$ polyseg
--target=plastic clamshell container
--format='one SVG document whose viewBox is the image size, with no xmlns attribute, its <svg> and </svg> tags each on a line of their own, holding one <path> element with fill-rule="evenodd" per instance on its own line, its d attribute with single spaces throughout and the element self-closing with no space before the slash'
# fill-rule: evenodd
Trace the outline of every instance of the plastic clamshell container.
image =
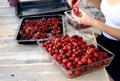
<svg viewBox="0 0 120 81">
<path fill-rule="evenodd" d="M 69 24 L 74 28 L 78 30 L 79 29 L 84 29 L 89 27 L 91 26 L 81 24 L 77 24 L 79 23 L 71 16 L 71 10 L 67 11 L 65 11 L 64 14 L 66 15 L 68 24 Z"/>
<path fill-rule="evenodd" d="M 54 56 L 50 54 L 45 48 L 46 47 L 42 47 L 41 44 L 42 42 L 41 41 L 37 41 L 38 45 L 44 49 L 42 50 L 44 50 L 46 55 L 48 56 L 49 60 L 55 64 L 63 73 L 64 74 L 69 78 L 71 78 L 79 76 L 83 74 L 90 73 L 92 71 L 94 71 L 99 68 L 103 68 L 109 65 L 112 60 L 114 57 L 113 53 L 112 53 L 108 50 L 104 48 L 104 47 L 100 45 L 95 42 L 93 42 L 90 38 L 89 40 L 89 36 L 88 38 L 85 34 L 78 32 L 68 32 L 70 33 L 66 33 L 70 36 L 74 35 L 78 35 L 82 37 L 83 37 L 83 42 L 84 40 L 87 44 L 88 45 L 92 45 L 90 44 L 96 45 L 94 46 L 100 50 L 100 51 L 105 52 L 108 54 L 108 57 L 104 58 L 103 60 L 99 60 L 90 64 L 88 64 L 74 68 L 75 69 L 69 69 L 69 70 L 64 68 L 60 63 L 61 62 L 59 62 L 53 57 Z M 53 39 L 52 39 L 50 40 L 55 40 Z"/>
<path fill-rule="evenodd" d="M 64 34 L 66 32 L 65 29 L 65 24 L 64 17 L 65 16 L 61 15 L 55 14 L 57 15 L 44 15 L 38 16 L 24 17 L 21 19 L 19 27 L 16 34 L 16 41 L 21 44 L 32 44 L 37 43 L 37 40 L 42 41 L 47 40 L 51 38 L 54 38 L 56 35 L 52 36 L 52 32 L 51 31 L 47 32 L 44 33 L 47 33 L 50 37 L 43 38 L 31 39 L 27 38 L 29 39 L 20 39 L 22 38 L 20 32 L 20 31 L 24 31 L 21 29 L 23 28 L 23 24 L 24 24 L 26 20 L 31 20 L 35 21 L 34 20 L 39 22 L 43 19 L 54 18 L 60 19 L 59 20 L 58 24 L 59 22 L 59 28 L 60 26 L 61 33 L 57 35 L 59 35 Z M 33 27 L 33 28 L 32 32 L 35 28 L 34 28 L 36 25 L 31 27 Z M 27 23 L 27 25 L 30 25 L 32 23 Z M 38 29 L 41 27 L 40 25 Z M 28 27 L 25 28 L 28 29 Z M 30 29 L 29 32 L 31 32 Z M 26 33 L 27 32 L 23 33 L 26 34 Z"/>
</svg>

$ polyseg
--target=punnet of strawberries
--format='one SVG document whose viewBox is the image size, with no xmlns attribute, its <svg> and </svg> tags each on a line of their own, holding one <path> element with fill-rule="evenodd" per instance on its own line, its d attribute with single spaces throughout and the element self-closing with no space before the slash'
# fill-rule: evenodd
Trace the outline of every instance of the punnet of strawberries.
<svg viewBox="0 0 120 81">
<path fill-rule="evenodd" d="M 47 51 L 54 59 L 55 60 L 56 60 L 58 64 L 66 70 L 65 74 L 69 77 L 71 77 L 79 75 L 84 72 L 100 67 L 104 66 L 105 65 L 109 64 L 109 63 L 111 59 L 109 57 L 108 53 L 104 51 L 100 51 L 96 45 L 92 44 L 90 44 L 88 45 L 86 41 L 84 41 L 82 36 L 78 35 L 74 35 L 70 36 L 68 34 L 64 34 L 64 35 L 58 37 L 52 40 L 48 40 L 44 42 L 40 42 L 40 45 L 47 50 Z M 108 58 L 110 59 L 107 59 Z"/>
</svg>

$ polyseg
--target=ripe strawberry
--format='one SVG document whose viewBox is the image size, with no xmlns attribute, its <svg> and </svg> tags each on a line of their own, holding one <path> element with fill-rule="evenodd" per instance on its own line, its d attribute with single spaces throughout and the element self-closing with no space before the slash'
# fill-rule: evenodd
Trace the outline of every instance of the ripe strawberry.
<svg viewBox="0 0 120 81">
<path fill-rule="evenodd" d="M 92 67 L 91 66 L 87 66 L 86 69 L 86 71 L 88 71 L 92 69 Z"/>
<path fill-rule="evenodd" d="M 86 53 L 88 54 L 92 54 L 94 52 L 94 48 L 89 48 L 91 49 L 88 49 Z"/>
<path fill-rule="evenodd" d="M 82 66 L 79 64 L 74 65 L 79 68 L 80 67 Z"/>
<path fill-rule="evenodd" d="M 85 57 L 88 58 L 92 58 L 92 55 L 90 54 L 85 54 Z"/>
<path fill-rule="evenodd" d="M 67 47 L 65 46 L 64 45 L 63 50 L 67 50 Z"/>
<path fill-rule="evenodd" d="M 60 54 L 64 54 L 64 50 L 62 49 L 60 49 L 59 52 Z"/>
<path fill-rule="evenodd" d="M 79 75 L 80 73 L 80 71 L 79 70 L 75 70 L 74 73 L 75 75 Z"/>
<path fill-rule="evenodd" d="M 57 60 L 60 61 L 62 61 L 62 57 L 58 56 L 57 55 Z"/>
<path fill-rule="evenodd" d="M 74 74 L 72 73 L 74 72 L 71 71 L 67 72 L 68 77 L 69 76 L 72 76 Z"/>
<path fill-rule="evenodd" d="M 93 63 L 92 59 L 88 58 L 87 60 L 87 64 L 89 64 Z"/>
<path fill-rule="evenodd" d="M 78 62 L 80 59 L 76 57 L 75 60 L 75 62 Z"/>
<path fill-rule="evenodd" d="M 81 74 L 83 72 L 85 72 L 85 68 L 83 67 L 81 68 L 80 69 Z"/>
<path fill-rule="evenodd" d="M 67 45 L 67 49 L 70 50 L 73 48 L 69 45 Z"/>
<path fill-rule="evenodd" d="M 94 44 L 90 44 L 89 46 L 88 44 L 88 47 L 93 48 L 95 48 L 95 45 Z"/>
<path fill-rule="evenodd" d="M 67 65 L 68 69 L 69 68 L 73 65 L 72 62 L 68 62 Z"/>
<path fill-rule="evenodd" d="M 61 61 L 64 63 L 68 63 L 69 61 L 69 59 L 65 58 Z"/>
<path fill-rule="evenodd" d="M 54 44 L 57 45 L 57 43 L 61 40 L 59 38 L 55 38 L 54 40 Z"/>
<path fill-rule="evenodd" d="M 93 62 L 96 62 L 98 60 L 94 57 L 92 58 Z"/>
<path fill-rule="evenodd" d="M 93 56 L 97 58 L 99 57 L 98 53 L 96 52 L 94 52 Z"/>
<path fill-rule="evenodd" d="M 87 62 L 87 58 L 85 57 L 84 56 L 81 60 L 82 62 L 86 64 Z"/>
<path fill-rule="evenodd" d="M 67 57 L 71 57 L 72 55 L 72 53 L 68 52 L 66 52 Z"/>
<path fill-rule="evenodd" d="M 99 61 L 104 59 L 104 56 L 103 55 L 99 55 L 98 59 Z"/>
<path fill-rule="evenodd" d="M 75 66 L 72 66 L 69 68 L 70 70 L 75 68 Z"/>
<path fill-rule="evenodd" d="M 104 65 L 104 63 L 100 62 L 98 64 L 99 68 L 100 67 Z"/>
<path fill-rule="evenodd" d="M 83 65 L 83 63 L 80 59 L 78 62 L 79 65 Z"/>
<path fill-rule="evenodd" d="M 51 52 L 53 50 L 50 46 L 50 48 L 48 48 L 48 51 Z"/>
<path fill-rule="evenodd" d="M 73 10 L 73 11 L 76 15 L 80 17 L 81 16 L 81 12 L 80 12 L 78 7 L 74 7 Z"/>
<path fill-rule="evenodd" d="M 103 55 L 106 59 L 108 56 L 109 55 L 105 52 L 103 52 Z"/>
<path fill-rule="evenodd" d="M 99 64 L 97 63 L 95 64 L 94 65 L 95 68 L 99 67 Z"/>
<path fill-rule="evenodd" d="M 110 61 L 110 59 L 108 59 L 104 61 L 104 63 L 105 65 L 109 63 Z"/>
<path fill-rule="evenodd" d="M 61 63 L 62 66 L 66 69 L 68 69 L 67 65 L 65 63 Z"/>
</svg>

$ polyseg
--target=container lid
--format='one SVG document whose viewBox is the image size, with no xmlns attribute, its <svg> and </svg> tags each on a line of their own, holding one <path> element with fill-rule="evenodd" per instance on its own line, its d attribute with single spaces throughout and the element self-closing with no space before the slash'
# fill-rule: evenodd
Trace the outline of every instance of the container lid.
<svg viewBox="0 0 120 81">
<path fill-rule="evenodd" d="M 16 8 L 16 16 L 17 16 L 21 18 L 21 17 L 32 16 L 39 15 L 48 14 L 46 15 L 53 14 L 62 14 L 60 13 L 64 14 L 64 11 L 71 10 L 71 8 L 67 2 L 65 1 L 67 0 L 41 0 L 37 1 L 29 1 L 21 2 L 17 3 L 15 10 Z"/>
</svg>

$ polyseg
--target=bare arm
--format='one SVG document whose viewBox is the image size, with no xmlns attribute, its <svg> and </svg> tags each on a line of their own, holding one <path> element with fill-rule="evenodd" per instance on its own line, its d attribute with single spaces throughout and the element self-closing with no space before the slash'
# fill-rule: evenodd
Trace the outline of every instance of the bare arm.
<svg viewBox="0 0 120 81">
<path fill-rule="evenodd" d="M 91 22 L 93 27 L 95 27 L 105 32 L 119 40 L 120 40 L 120 29 L 118 29 L 114 27 L 107 25 L 100 21 L 96 19 L 92 19 L 94 20 Z M 89 5 L 98 9 L 100 9 L 100 5 L 102 0 L 88 0 L 88 3 Z M 90 18 L 90 17 L 89 16 L 89 18 Z M 93 24 L 93 22 L 94 22 L 94 23 Z"/>
<path fill-rule="evenodd" d="M 119 40 L 120 40 L 120 29 L 115 28 L 111 26 L 107 25 L 96 19 L 92 19 L 94 20 L 91 22 L 95 22 L 92 24 L 92 26 L 97 28 L 105 32 Z"/>
<path fill-rule="evenodd" d="M 100 5 L 102 0 L 88 0 L 88 5 L 92 7 L 94 7 L 98 9 L 100 9 Z"/>
<path fill-rule="evenodd" d="M 86 10 L 81 8 L 79 8 L 82 14 L 82 16 L 80 17 L 76 16 L 73 10 L 72 13 L 72 17 L 80 24 L 91 25 L 89 26 L 95 27 L 101 30 L 102 31 L 103 31 L 114 37 L 119 40 L 120 40 L 120 29 L 107 25 L 100 21 L 92 17 L 92 15 L 90 14 L 91 13 Z"/>
</svg>

